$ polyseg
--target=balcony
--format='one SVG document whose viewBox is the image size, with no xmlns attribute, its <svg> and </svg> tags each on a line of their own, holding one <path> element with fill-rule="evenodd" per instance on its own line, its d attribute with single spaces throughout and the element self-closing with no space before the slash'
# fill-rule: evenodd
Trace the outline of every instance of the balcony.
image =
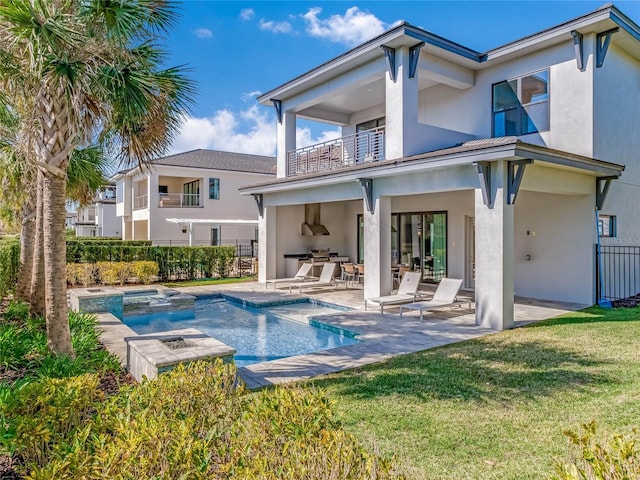
<svg viewBox="0 0 640 480">
<path fill-rule="evenodd" d="M 385 141 L 384 126 L 373 129 L 356 133 L 348 136 L 299 149 L 287 153 L 287 177 L 291 177 L 305 174 L 339 170 L 346 167 L 367 162 L 373 162 L 383 160 L 385 156 Z"/>
<path fill-rule="evenodd" d="M 160 208 L 198 208 L 203 206 L 199 194 L 178 194 L 168 193 L 166 194 L 161 194 L 159 199 L 158 206 Z"/>
<path fill-rule="evenodd" d="M 134 201 L 133 208 L 135 210 L 146 209 L 148 206 L 148 195 L 139 195 L 141 196 L 134 197 Z"/>
</svg>

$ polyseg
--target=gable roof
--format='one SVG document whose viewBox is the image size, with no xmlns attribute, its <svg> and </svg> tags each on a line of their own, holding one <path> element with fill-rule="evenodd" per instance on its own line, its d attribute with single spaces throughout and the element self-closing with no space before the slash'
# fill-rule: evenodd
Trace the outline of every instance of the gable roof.
<svg viewBox="0 0 640 480">
<path fill-rule="evenodd" d="M 190 151 L 181 153 L 155 159 L 149 162 L 149 166 L 161 165 L 166 166 L 173 166 L 191 168 L 199 168 L 262 174 L 276 175 L 276 159 L 275 157 L 202 149 L 197 149 Z M 137 167 L 119 172 L 115 175 L 122 175 L 137 169 Z"/>
</svg>

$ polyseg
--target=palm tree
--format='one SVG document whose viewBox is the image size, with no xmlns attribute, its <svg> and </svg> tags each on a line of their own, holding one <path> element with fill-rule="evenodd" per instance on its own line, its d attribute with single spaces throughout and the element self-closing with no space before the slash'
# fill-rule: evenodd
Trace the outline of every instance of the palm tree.
<svg viewBox="0 0 640 480">
<path fill-rule="evenodd" d="M 36 165 L 42 177 L 46 320 L 49 349 L 55 353 L 72 355 L 66 300 L 65 255 L 65 187 L 70 156 L 76 149 L 100 141 L 123 162 L 142 164 L 164 153 L 180 124 L 181 114 L 186 110 L 193 89 L 182 68 L 162 68 L 164 53 L 157 43 L 177 17 L 174 2 L 161 0 L 1 0 L 0 5 L 0 88 L 12 106 L 29 98 L 33 109 L 21 118 L 21 131 L 26 135 L 30 161 Z"/>
</svg>

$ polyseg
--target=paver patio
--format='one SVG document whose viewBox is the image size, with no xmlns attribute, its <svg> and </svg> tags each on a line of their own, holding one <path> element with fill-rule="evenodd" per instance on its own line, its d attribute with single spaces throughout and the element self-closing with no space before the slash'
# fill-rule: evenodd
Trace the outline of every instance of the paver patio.
<svg viewBox="0 0 640 480">
<path fill-rule="evenodd" d="M 382 361 L 395 355 L 406 354 L 495 333 L 495 330 L 476 326 L 474 310 L 457 307 L 426 313 L 423 322 L 419 320 L 417 312 L 406 312 L 401 319 L 397 309 L 389 309 L 384 315 L 371 311 L 364 311 L 363 287 L 341 288 L 337 289 L 327 288 L 306 291 L 304 296 L 355 309 L 351 311 L 322 316 L 322 322 L 358 333 L 358 344 L 241 367 L 237 370 L 250 389 L 303 380 L 313 377 Z M 288 293 L 288 289 L 283 286 L 275 291 L 255 282 L 178 288 L 181 292 L 199 295 L 218 293 L 253 302 L 265 302 L 296 298 L 298 295 Z M 546 302 L 516 297 L 514 312 L 516 327 L 579 309 L 586 306 L 559 302 Z M 135 335 L 131 330 L 115 323 L 106 316 L 100 315 L 101 339 L 108 349 L 118 355 L 121 359 L 126 358 L 126 346 L 124 336 Z M 461 291 L 460 298 L 473 300 L 473 292 Z M 420 288 L 426 292 L 435 290 L 434 286 L 424 285 Z"/>
</svg>

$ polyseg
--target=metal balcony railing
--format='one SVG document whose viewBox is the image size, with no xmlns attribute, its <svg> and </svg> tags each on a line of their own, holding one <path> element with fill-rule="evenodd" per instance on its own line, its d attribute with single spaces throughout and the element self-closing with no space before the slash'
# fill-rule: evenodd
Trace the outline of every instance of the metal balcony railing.
<svg viewBox="0 0 640 480">
<path fill-rule="evenodd" d="M 384 160 L 385 144 L 385 137 L 384 126 L 361 132 L 344 137 L 291 151 L 287 153 L 287 177 L 319 172 L 337 170 L 360 163 Z"/>
<path fill-rule="evenodd" d="M 134 202 L 133 207 L 134 210 L 144 209 L 148 207 L 148 195 L 144 195 L 138 196 L 134 198 Z"/>
<path fill-rule="evenodd" d="M 158 206 L 160 208 L 184 208 L 201 207 L 202 205 L 199 194 L 176 194 L 171 193 L 167 194 L 160 194 Z"/>
</svg>

